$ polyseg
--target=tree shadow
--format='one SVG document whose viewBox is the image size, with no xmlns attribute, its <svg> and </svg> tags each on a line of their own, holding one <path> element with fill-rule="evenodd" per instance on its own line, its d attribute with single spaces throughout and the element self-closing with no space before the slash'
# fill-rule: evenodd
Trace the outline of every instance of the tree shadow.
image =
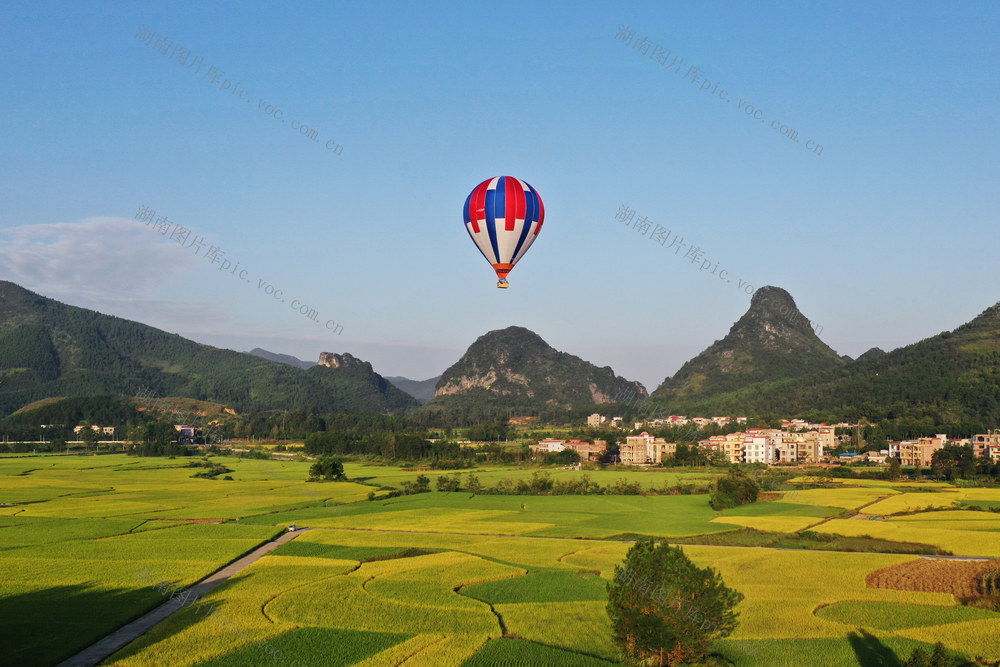
<svg viewBox="0 0 1000 667">
<path fill-rule="evenodd" d="M 165 597 L 152 588 L 132 589 L 108 589 L 79 584 L 49 587 L 0 597 L 0 625 L 3 629 L 3 651 L 0 655 L 0 665 L 53 665 L 73 655 L 165 601 Z"/>
<path fill-rule="evenodd" d="M 865 667 L 903 667 L 904 663 L 898 658 L 895 652 L 890 649 L 875 636 L 860 627 L 857 632 L 848 633 L 848 640 L 857 657 L 859 664 Z"/>
</svg>

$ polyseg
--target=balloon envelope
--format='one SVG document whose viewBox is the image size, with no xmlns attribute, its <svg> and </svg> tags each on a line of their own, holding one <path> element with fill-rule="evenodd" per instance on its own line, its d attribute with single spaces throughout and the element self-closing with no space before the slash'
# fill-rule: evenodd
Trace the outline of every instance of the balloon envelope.
<svg viewBox="0 0 1000 667">
<path fill-rule="evenodd" d="M 466 228 L 470 236 L 483 255 L 494 268 L 499 279 L 498 287 L 507 287 L 506 276 L 524 255 L 539 233 L 544 219 L 544 207 L 538 192 L 524 181 L 510 176 L 501 176 L 485 180 L 474 188 L 466 200 L 463 213 Z"/>
</svg>

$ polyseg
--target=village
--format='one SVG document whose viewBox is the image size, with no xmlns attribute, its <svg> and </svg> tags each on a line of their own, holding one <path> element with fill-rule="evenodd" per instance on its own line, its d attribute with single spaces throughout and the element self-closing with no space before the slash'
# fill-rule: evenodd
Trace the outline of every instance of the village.
<svg viewBox="0 0 1000 667">
<path fill-rule="evenodd" d="M 719 453 L 730 463 L 755 463 L 769 465 L 867 463 L 871 465 L 888 465 L 891 458 L 898 459 L 903 466 L 930 467 L 934 453 L 946 446 L 963 446 L 972 448 L 975 459 L 986 458 L 994 462 L 1000 461 L 1000 430 L 974 435 L 970 438 L 950 439 L 944 434 L 910 440 L 888 441 L 888 448 L 876 451 L 832 453 L 840 446 L 850 441 L 850 436 L 836 434 L 837 429 L 854 428 L 856 424 L 840 423 L 832 425 L 793 419 L 782 421 L 781 428 L 753 428 L 721 435 L 713 435 L 697 441 L 697 445 L 711 453 Z M 644 430 L 637 434 L 627 435 L 611 461 L 625 465 L 644 466 L 659 466 L 676 454 L 679 443 L 653 436 Z M 597 461 L 608 453 L 607 441 L 598 439 L 591 442 L 578 440 L 543 439 L 529 447 L 540 454 L 572 450 L 579 454 L 581 462 Z M 746 417 L 716 417 L 708 418 L 671 415 L 665 418 L 633 423 L 633 429 L 687 426 L 698 429 L 711 424 L 722 426 L 732 423 L 746 423 Z M 608 425 L 625 429 L 620 417 L 607 418 L 596 413 L 587 417 L 587 425 L 592 428 Z"/>
</svg>

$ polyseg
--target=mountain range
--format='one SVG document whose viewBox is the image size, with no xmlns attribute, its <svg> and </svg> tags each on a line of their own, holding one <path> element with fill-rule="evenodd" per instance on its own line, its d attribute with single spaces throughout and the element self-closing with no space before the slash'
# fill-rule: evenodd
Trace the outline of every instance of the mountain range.
<svg viewBox="0 0 1000 667">
<path fill-rule="evenodd" d="M 437 376 L 426 380 L 419 381 L 400 376 L 388 376 L 384 378 L 406 393 L 415 398 L 421 403 L 426 403 L 433 398 L 436 385 L 441 376 Z M 304 369 L 309 369 L 318 363 L 305 361 L 291 355 L 271 352 L 258 347 L 251 350 L 247 353 L 252 355 Z"/>
<path fill-rule="evenodd" d="M 915 343 L 887 352 L 871 350 L 856 360 L 796 378 L 756 382 L 734 390 L 682 399 L 671 403 L 675 407 L 697 413 L 725 414 L 737 409 L 756 415 L 793 415 L 855 420 L 862 418 L 874 421 L 906 417 L 926 420 L 929 424 L 968 424 L 970 429 L 978 430 L 1000 424 L 1000 304 L 996 304 L 966 324 Z"/>
<path fill-rule="evenodd" d="M 922 419 L 931 427 L 935 424 L 965 424 L 975 430 L 1000 424 L 1000 303 L 993 305 L 971 321 L 955 329 L 888 352 L 874 347 L 854 360 L 840 358 L 811 332 L 786 291 L 766 286 L 756 294 L 747 313 L 732 328 L 728 335 L 685 364 L 673 377 L 667 378 L 651 396 L 677 413 L 722 415 L 739 413 L 760 416 L 797 416 L 831 420 L 887 420 L 903 418 Z"/>
<path fill-rule="evenodd" d="M 58 396 L 135 395 L 142 389 L 161 395 L 213 401 L 244 412 L 310 407 L 322 412 L 367 411 L 403 413 L 412 410 L 458 422 L 505 416 L 537 415 L 554 417 L 605 403 L 631 403 L 648 396 L 643 385 L 554 348 L 529 329 L 513 326 L 483 334 L 439 377 L 421 381 L 378 375 L 369 363 L 347 354 L 323 352 L 317 364 L 256 348 L 248 354 L 215 348 L 139 323 L 60 303 L 0 280 L 0 418 L 35 400 Z M 855 360 L 839 355 L 819 338 L 788 292 L 774 286 L 757 290 L 747 311 L 724 335 L 662 382 L 648 398 L 676 414 L 774 416 L 882 420 L 905 416 L 940 423 L 1000 424 L 1000 303 L 963 326 L 887 353 L 875 347 Z"/>
<path fill-rule="evenodd" d="M 141 392 L 214 401 L 244 412 L 311 407 L 323 412 L 350 411 L 399 411 L 418 406 L 418 402 L 374 372 L 369 364 L 345 364 L 338 368 L 316 365 L 306 370 L 247 354 L 203 345 L 153 327 L 61 303 L 29 291 L 13 283 L 0 280 L 0 416 L 6 415 L 33 401 L 56 396 L 137 395 Z"/>
</svg>

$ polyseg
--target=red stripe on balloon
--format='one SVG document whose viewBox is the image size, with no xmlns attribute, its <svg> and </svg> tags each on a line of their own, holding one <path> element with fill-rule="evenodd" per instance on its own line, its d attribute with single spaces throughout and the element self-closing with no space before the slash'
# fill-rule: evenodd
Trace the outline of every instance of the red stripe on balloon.
<svg viewBox="0 0 1000 667">
<path fill-rule="evenodd" d="M 480 233 L 480 222 L 485 221 L 485 197 L 489 184 L 492 179 L 488 179 L 476 187 L 470 201 L 470 219 L 474 233 Z"/>
<path fill-rule="evenodd" d="M 516 185 L 515 190 L 514 201 L 516 205 L 514 211 L 514 218 L 518 220 L 524 220 L 526 213 L 526 195 L 523 183 L 517 179 L 512 179 Z"/>
<path fill-rule="evenodd" d="M 510 177 L 504 178 L 505 184 L 505 231 L 513 231 L 515 228 L 515 219 L 519 218 L 523 218 L 523 214 L 517 215 L 519 208 L 523 211 L 523 190 L 516 178 Z"/>
</svg>

